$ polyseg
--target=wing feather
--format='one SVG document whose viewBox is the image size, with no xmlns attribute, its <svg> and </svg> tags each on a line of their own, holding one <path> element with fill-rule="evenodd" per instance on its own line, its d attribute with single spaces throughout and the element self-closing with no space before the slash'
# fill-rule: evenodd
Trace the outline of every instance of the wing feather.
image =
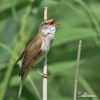
<svg viewBox="0 0 100 100">
<path fill-rule="evenodd" d="M 20 76 L 21 75 L 26 71 L 33 65 L 36 60 L 37 57 L 41 52 L 42 39 L 40 35 L 39 34 L 34 38 L 36 39 L 32 40 L 26 48 L 23 56 L 22 65 L 19 75 Z"/>
<path fill-rule="evenodd" d="M 16 61 L 14 65 L 15 67 L 15 64 L 23 58 L 24 52 L 24 50 L 22 53 Z"/>
</svg>

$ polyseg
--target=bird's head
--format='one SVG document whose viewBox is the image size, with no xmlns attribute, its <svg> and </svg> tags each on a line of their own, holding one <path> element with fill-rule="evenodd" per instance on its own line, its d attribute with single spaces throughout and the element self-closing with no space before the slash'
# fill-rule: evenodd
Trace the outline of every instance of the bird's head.
<svg viewBox="0 0 100 100">
<path fill-rule="evenodd" d="M 59 24 L 55 24 L 55 21 L 59 18 L 54 18 L 56 19 L 49 19 L 45 20 L 42 22 L 41 23 L 39 27 L 39 33 L 43 34 L 42 35 L 42 36 L 50 38 L 54 38 L 56 30 L 56 26 L 61 25 Z"/>
<path fill-rule="evenodd" d="M 40 27 L 41 28 L 43 28 L 54 27 L 58 25 L 59 25 L 61 24 L 57 24 L 53 23 L 59 18 L 54 18 L 56 19 L 48 19 L 41 22 Z"/>
</svg>

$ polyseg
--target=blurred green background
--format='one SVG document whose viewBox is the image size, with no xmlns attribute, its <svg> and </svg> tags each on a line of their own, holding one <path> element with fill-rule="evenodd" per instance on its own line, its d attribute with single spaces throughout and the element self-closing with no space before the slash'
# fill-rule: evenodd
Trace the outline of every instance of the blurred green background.
<svg viewBox="0 0 100 100">
<path fill-rule="evenodd" d="M 17 64 L 17 65 L 13 67 L 15 61 L 27 45 L 33 38 L 36 34 L 38 30 L 39 23 L 43 20 L 43 11 L 45 6 L 49 7 L 48 8 L 48 18 L 59 18 L 61 19 L 55 23 L 60 23 L 61 25 L 57 27 L 56 37 L 54 41 L 51 49 L 48 55 L 48 71 L 49 75 L 48 82 L 48 100 L 73 100 L 74 86 L 75 72 L 77 55 L 78 43 L 81 38 L 82 42 L 82 47 L 80 65 L 79 70 L 78 81 L 77 100 L 100 100 L 100 0 L 0 0 L 0 100 L 17 100 L 18 91 L 19 89 L 20 78 L 18 75 L 20 68 L 21 62 Z M 42 100 L 42 79 L 35 71 L 31 70 L 25 82 L 20 100 Z M 93 98 L 86 98 L 78 97 L 85 93 L 87 93 L 98 96 Z M 43 61 L 42 61 L 34 67 L 38 70 L 42 72 L 43 65 Z"/>
</svg>

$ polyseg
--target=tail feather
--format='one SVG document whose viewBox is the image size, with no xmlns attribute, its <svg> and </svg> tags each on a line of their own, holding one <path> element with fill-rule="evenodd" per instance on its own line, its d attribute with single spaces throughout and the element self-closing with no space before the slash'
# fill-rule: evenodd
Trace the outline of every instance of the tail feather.
<svg viewBox="0 0 100 100">
<path fill-rule="evenodd" d="M 21 80 L 19 90 L 18 95 L 18 99 L 19 99 L 22 91 L 23 85 L 23 80 Z"/>
<path fill-rule="evenodd" d="M 18 94 L 18 98 L 20 98 L 20 97 L 22 90 L 24 82 L 29 72 L 30 68 L 28 69 L 27 70 L 27 71 L 22 74 L 21 77 L 20 85 Z"/>
</svg>

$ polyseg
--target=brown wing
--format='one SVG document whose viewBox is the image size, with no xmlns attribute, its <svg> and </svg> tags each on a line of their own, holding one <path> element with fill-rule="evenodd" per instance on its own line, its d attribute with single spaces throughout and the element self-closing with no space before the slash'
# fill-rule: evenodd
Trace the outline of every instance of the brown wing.
<svg viewBox="0 0 100 100">
<path fill-rule="evenodd" d="M 15 64 L 23 58 L 24 52 L 24 50 L 22 53 L 16 61 L 14 65 L 15 67 Z"/>
<path fill-rule="evenodd" d="M 20 71 L 19 76 L 22 75 L 26 70 L 27 72 L 28 67 L 29 69 L 35 61 L 37 57 L 41 52 L 40 48 L 41 48 L 42 43 L 42 39 L 40 35 L 39 34 L 34 38 L 36 39 L 32 40 L 26 48 L 23 56 L 22 66 Z"/>
</svg>

